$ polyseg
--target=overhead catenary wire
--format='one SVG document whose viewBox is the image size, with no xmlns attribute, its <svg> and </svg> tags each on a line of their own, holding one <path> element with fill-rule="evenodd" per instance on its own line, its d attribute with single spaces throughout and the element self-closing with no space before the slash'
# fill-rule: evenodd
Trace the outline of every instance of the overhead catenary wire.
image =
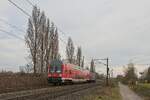
<svg viewBox="0 0 150 100">
<path fill-rule="evenodd" d="M 6 24 L 15 29 L 16 29 L 21 32 L 25 33 L 26 32 L 22 29 L 16 26 L 11 24 L 5 20 L 0 18 L 0 21 Z"/>
<path fill-rule="evenodd" d="M 17 4 L 10 0 L 7 0 L 11 3 L 24 13 L 26 16 L 31 17 L 29 13 L 28 13 L 22 8 L 17 5 Z M 64 40 L 60 38 L 61 41 L 65 44 L 67 43 L 64 41 L 62 41 Z M 31 5 L 29 2 L 28 3 Z M 34 6 L 33 4 L 32 6 Z"/>
<path fill-rule="evenodd" d="M 7 0 L 15 6 L 28 17 L 31 17 L 31 15 L 22 8 L 12 1 L 11 0 Z M 59 28 L 55 25 L 55 26 L 58 30 L 58 32 L 59 30 L 62 35 L 67 37 L 68 40 L 69 37 L 71 36 L 67 36 L 65 32 L 64 32 Z M 59 37 L 59 40 L 62 41 L 63 44 L 67 45 L 67 39 L 65 42 L 65 40 Z M 78 47 L 74 42 L 75 49 L 77 47 Z M 30 4 L 29 2 L 28 2 L 30 5 L 35 6 L 33 5 L 32 4 L 34 3 Z"/>
<path fill-rule="evenodd" d="M 13 32 L 9 32 L 2 29 L 0 29 L 1 32 L 6 33 L 6 34 L 16 38 L 20 40 L 24 41 L 24 39 L 14 34 L 11 33 Z"/>
<path fill-rule="evenodd" d="M 55 26 L 58 30 L 59 31 L 66 37 L 69 38 L 71 36 L 67 36 L 65 32 L 61 30 L 58 26 L 55 25 Z M 34 5 L 31 1 L 27 0 L 26 0 L 28 3 L 29 4 L 32 6 L 34 6 Z M 66 44 L 67 44 L 63 39 L 59 39 L 62 41 Z M 74 44 L 76 47 L 78 46 Z M 30 15 L 30 14 L 29 13 L 29 15 Z"/>
<path fill-rule="evenodd" d="M 27 1 L 31 6 L 35 6 L 34 5 L 30 0 L 24 0 Z"/>
<path fill-rule="evenodd" d="M 20 10 L 26 15 L 29 17 L 31 17 L 29 13 L 28 13 L 22 8 L 15 3 L 11 0 L 8 0 L 8 1 L 18 8 Z M 68 38 L 71 36 L 67 36 L 66 33 L 56 26 L 59 31 L 65 36 Z M 26 0 L 31 6 L 35 6 L 34 5 L 31 1 L 27 0 Z M 79 47 L 75 44 L 74 45 L 75 47 Z M 65 44 L 67 43 L 63 41 Z M 62 38 L 61 41 L 63 40 Z"/>
<path fill-rule="evenodd" d="M 7 0 L 11 3 L 23 13 L 28 17 L 31 18 L 31 15 L 25 10 L 22 7 L 18 6 L 19 5 L 14 2 L 12 0 Z M 60 33 L 65 37 L 67 37 L 67 40 L 70 36 L 69 36 L 63 31 L 55 25 L 57 27 L 58 31 L 60 31 Z M 65 40 L 59 37 L 59 40 L 62 41 L 62 43 L 64 43 L 66 46 L 68 44 L 66 38 Z M 29 0 L 26 0 L 30 5 L 34 6 L 32 2 L 30 2 Z M 75 48 L 79 46 L 74 43 L 74 46 Z M 23 40 L 23 39 L 20 39 Z M 66 41 L 65 41 L 66 40 Z"/>
<path fill-rule="evenodd" d="M 29 13 L 28 13 L 23 9 L 20 7 L 15 3 L 11 0 L 7 0 L 16 7 L 26 15 L 29 17 L 31 17 Z"/>
</svg>

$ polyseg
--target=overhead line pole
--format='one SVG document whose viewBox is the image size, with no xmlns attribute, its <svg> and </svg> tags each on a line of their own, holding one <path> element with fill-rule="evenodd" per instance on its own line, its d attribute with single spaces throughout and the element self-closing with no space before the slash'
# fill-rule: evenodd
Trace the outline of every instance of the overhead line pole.
<svg viewBox="0 0 150 100">
<path fill-rule="evenodd" d="M 106 58 L 107 64 L 106 63 L 107 67 L 107 71 L 106 82 L 107 87 L 109 84 L 109 64 L 108 66 L 109 62 L 109 58 Z"/>
<path fill-rule="evenodd" d="M 104 58 L 106 59 L 94 59 L 94 61 L 99 61 L 99 63 L 100 63 L 106 66 L 106 86 L 109 86 L 109 58 Z M 106 62 L 106 64 L 101 62 L 100 61 L 101 60 L 105 60 Z"/>
</svg>

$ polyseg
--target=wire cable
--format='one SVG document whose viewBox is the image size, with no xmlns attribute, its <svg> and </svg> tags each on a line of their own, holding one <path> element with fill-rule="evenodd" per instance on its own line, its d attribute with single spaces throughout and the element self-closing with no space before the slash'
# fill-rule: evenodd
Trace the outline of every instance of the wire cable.
<svg viewBox="0 0 150 100">
<path fill-rule="evenodd" d="M 30 14 L 29 14 L 23 9 L 17 5 L 17 4 L 10 0 L 7 0 L 20 10 L 26 15 L 29 17 L 31 17 Z"/>
<path fill-rule="evenodd" d="M 31 6 L 35 6 L 34 5 L 30 0 L 24 0 L 27 1 Z"/>
<path fill-rule="evenodd" d="M 0 18 L 0 21 L 8 25 L 13 28 L 18 30 L 19 31 L 25 33 L 25 31 L 20 28 L 19 28 L 16 26 L 11 24 L 5 20 L 4 20 Z"/>
<path fill-rule="evenodd" d="M 16 38 L 23 41 L 25 40 L 20 37 L 14 34 L 11 33 L 13 32 L 9 32 L 2 29 L 0 29 L 1 32 L 6 33 L 6 34 Z"/>
<path fill-rule="evenodd" d="M 15 3 L 11 0 L 7 0 L 15 6 L 26 15 L 29 17 L 31 17 L 29 13 L 27 13 L 24 9 L 20 7 Z M 66 34 L 66 33 L 61 30 L 61 29 L 57 27 L 58 30 L 64 35 L 68 38 L 69 38 Z M 34 6 L 35 5 L 28 0 L 26 0 L 30 5 Z M 67 44 L 64 40 L 60 38 L 61 41 L 65 44 Z M 74 45 L 76 46 L 75 43 Z"/>
</svg>

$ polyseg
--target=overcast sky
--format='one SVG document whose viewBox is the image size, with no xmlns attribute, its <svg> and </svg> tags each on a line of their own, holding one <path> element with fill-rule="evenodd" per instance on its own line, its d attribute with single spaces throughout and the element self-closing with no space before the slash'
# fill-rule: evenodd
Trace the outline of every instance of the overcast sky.
<svg viewBox="0 0 150 100">
<path fill-rule="evenodd" d="M 150 29 L 150 0 L 31 0 L 32 4 L 37 4 L 41 9 L 45 11 L 48 18 L 56 24 L 56 26 L 65 32 L 67 36 L 71 36 L 76 46 L 77 45 L 81 45 L 83 50 L 83 54 L 84 54 L 88 63 L 91 58 L 102 58 L 109 57 L 111 60 L 110 64 L 114 66 L 118 66 L 127 64 L 131 58 L 142 59 L 140 63 L 149 64 L 150 62 Z M 18 39 L 8 35 L 6 33 L 0 32 L 0 68 L 14 70 L 18 70 L 18 66 L 26 64 L 26 58 L 28 54 L 26 46 L 24 41 Z M 24 31 L 26 31 L 27 23 L 28 16 L 25 15 L 10 3 L 6 0 L 0 0 L 0 18 L 7 21 L 12 24 L 17 26 Z M 0 29 L 13 32 L 14 34 L 18 35 L 23 38 L 25 33 L 26 32 L 21 32 L 10 27 L 6 24 L 0 20 Z M 12 0 L 29 13 L 32 11 L 32 6 L 27 3 L 26 0 Z M 67 37 L 60 33 L 60 37 L 66 41 Z M 63 56 L 64 49 L 59 48 Z M 120 70 L 120 68 L 116 67 Z"/>
</svg>

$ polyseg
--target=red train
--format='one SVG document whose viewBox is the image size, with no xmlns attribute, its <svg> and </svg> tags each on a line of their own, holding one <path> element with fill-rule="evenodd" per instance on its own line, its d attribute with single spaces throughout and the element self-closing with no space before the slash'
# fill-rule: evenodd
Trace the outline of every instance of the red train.
<svg viewBox="0 0 150 100">
<path fill-rule="evenodd" d="M 79 66 L 67 63 L 65 63 L 59 60 L 55 60 L 51 62 L 48 68 L 48 82 L 51 83 L 55 84 L 60 83 L 58 84 L 65 83 L 72 83 L 87 82 L 94 82 L 95 80 L 95 73 L 93 73 L 88 70 L 84 69 Z"/>
</svg>

